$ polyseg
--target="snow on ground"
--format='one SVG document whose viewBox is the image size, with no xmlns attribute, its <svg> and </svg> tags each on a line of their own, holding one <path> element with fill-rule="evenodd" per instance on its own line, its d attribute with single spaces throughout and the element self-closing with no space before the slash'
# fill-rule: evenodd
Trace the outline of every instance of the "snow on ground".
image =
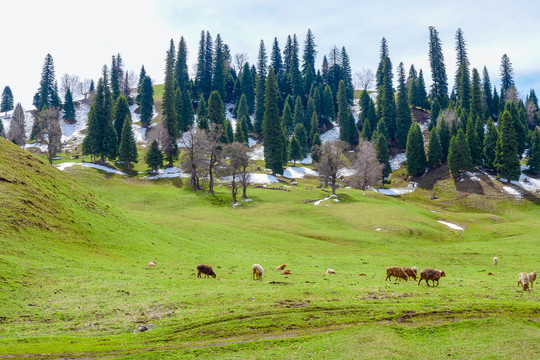
<svg viewBox="0 0 540 360">
<path fill-rule="evenodd" d="M 235 132 L 237 119 L 235 119 L 233 114 L 232 113 L 233 108 L 227 108 L 226 111 L 226 119 L 230 121 L 233 131 L 234 132 Z"/>
<path fill-rule="evenodd" d="M 319 175 L 317 171 L 304 167 L 287 167 L 284 171 L 283 176 L 289 178 L 303 178 L 307 175 L 308 176 L 317 176 Z"/>
<path fill-rule="evenodd" d="M 250 137 L 248 139 L 248 146 L 251 147 L 252 147 L 257 144 L 257 141 L 254 139 Z"/>
<path fill-rule="evenodd" d="M 63 171 L 64 170 L 68 167 L 79 165 L 81 166 L 93 168 L 107 172 L 122 175 L 127 175 L 121 171 L 107 167 L 105 166 L 92 163 L 82 163 L 66 162 L 68 163 L 64 163 L 56 165 L 55 165 L 58 169 Z"/>
<path fill-rule="evenodd" d="M 27 149 L 34 148 L 38 148 L 40 152 L 48 152 L 48 145 L 36 142 L 35 143 L 29 144 L 24 144 L 23 148 L 29 150 Z"/>
<path fill-rule="evenodd" d="M 265 185 L 279 182 L 279 180 L 275 176 L 267 174 L 257 173 L 250 173 L 249 176 L 248 180 L 250 185 Z M 220 179 L 220 180 L 227 182 L 231 182 L 232 180 L 232 176 L 228 176 Z M 237 177 L 238 181 L 240 178 L 238 175 Z"/>
<path fill-rule="evenodd" d="M 62 137 L 61 139 L 62 143 L 69 142 L 75 145 L 81 144 L 85 136 L 81 132 L 87 128 L 88 116 L 90 109 L 90 105 L 81 102 L 79 106 L 76 110 L 76 122 L 73 124 L 69 124 L 62 120 L 60 122 L 62 133 Z"/>
<path fill-rule="evenodd" d="M 522 193 L 516 189 L 513 188 L 508 186 L 503 186 L 503 190 L 505 190 L 505 191 L 516 199 L 518 199 L 516 200 L 522 199 Z"/>
<path fill-rule="evenodd" d="M 336 140 L 340 139 L 339 138 L 339 128 L 336 123 L 335 125 L 334 123 L 334 127 L 331 129 L 322 134 L 321 135 L 321 141 L 323 144 L 329 141 Z"/>
<path fill-rule="evenodd" d="M 406 157 L 406 153 L 400 153 L 391 158 L 390 163 L 390 164 L 392 171 L 394 171 L 400 168 L 402 164 L 406 162 L 407 158 Z"/>
<path fill-rule="evenodd" d="M 258 144 L 260 145 L 254 145 L 252 148 L 252 150 L 249 154 L 249 158 L 252 160 L 264 160 L 264 148 L 262 144 Z"/>
<path fill-rule="evenodd" d="M 298 161 L 296 162 L 304 165 L 308 165 L 312 164 L 313 160 L 312 162 L 311 154 L 308 154 L 306 158 L 300 161 Z"/>
<path fill-rule="evenodd" d="M 451 228 L 451 229 L 464 231 L 464 228 L 461 227 L 455 224 L 440 220 L 438 220 L 438 222 L 447 226 Z"/>
<path fill-rule="evenodd" d="M 382 194 L 391 196 L 395 196 L 402 195 L 414 192 L 415 191 L 417 187 L 417 183 L 413 182 L 411 182 L 405 187 L 400 188 L 380 189 L 373 189 L 376 191 Z"/>
<path fill-rule="evenodd" d="M 156 180 L 162 178 L 171 178 L 178 177 L 189 178 L 190 174 L 186 173 L 181 169 L 177 167 L 169 167 L 171 168 L 161 169 L 158 170 L 158 174 L 153 176 L 148 177 L 149 180 Z"/>
<path fill-rule="evenodd" d="M 319 205 L 322 201 L 325 201 L 330 199 L 335 198 L 334 200 L 335 202 L 339 202 L 339 200 L 338 200 L 336 195 L 331 195 L 327 197 L 316 201 L 314 203 L 315 206 Z"/>
<path fill-rule="evenodd" d="M 480 182 L 481 180 L 482 179 L 478 178 L 479 173 L 475 172 L 465 172 L 461 174 L 461 178 L 462 179 L 458 180 L 462 182 L 465 181 L 465 176 L 468 176 L 470 180 L 475 181 L 476 181 Z"/>
<path fill-rule="evenodd" d="M 338 177 L 347 177 L 351 176 L 356 172 L 352 169 L 347 168 L 343 168 L 337 171 L 339 172 L 337 173 Z"/>
</svg>

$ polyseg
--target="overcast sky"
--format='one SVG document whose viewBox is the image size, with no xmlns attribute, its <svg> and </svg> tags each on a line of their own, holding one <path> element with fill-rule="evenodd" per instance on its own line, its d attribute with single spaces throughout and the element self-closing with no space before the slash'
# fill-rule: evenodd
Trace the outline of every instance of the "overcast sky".
<svg viewBox="0 0 540 360">
<path fill-rule="evenodd" d="M 54 58 L 57 80 L 65 73 L 78 75 L 81 79 L 88 78 L 98 79 L 103 65 L 110 66 L 112 54 L 121 53 L 127 70 L 133 70 L 138 74 L 142 64 L 157 84 L 163 82 L 165 52 L 172 37 L 177 44 L 182 35 L 188 42 L 190 71 L 195 60 L 201 30 L 209 30 L 214 40 L 218 32 L 233 53 L 248 53 L 250 64 L 256 61 L 260 39 L 264 40 L 269 54 L 273 39 L 277 37 L 282 51 L 288 34 L 296 33 L 302 48 L 308 27 L 314 34 L 318 52 L 317 66 L 333 46 L 346 46 L 354 73 L 365 67 L 376 71 L 379 58 L 380 41 L 383 36 L 387 39 L 391 59 L 395 68 L 402 61 L 407 71 L 411 64 L 424 70 L 427 86 L 431 83 L 428 55 L 429 26 L 435 26 L 441 38 L 449 80 L 452 84 L 455 68 L 455 34 L 458 27 L 464 31 L 471 66 L 481 70 L 486 64 L 493 85 L 500 87 L 499 71 L 500 59 L 506 52 L 513 64 L 518 90 L 525 94 L 531 89 L 540 90 L 540 39 L 537 28 L 540 17 L 540 2 L 535 0 L 521 1 L 474 1 L 468 0 L 440 1 L 410 0 L 360 1 L 336 0 L 332 1 L 184 0 L 19 0 L 0 2 L 1 65 L 0 70 L 0 89 L 9 84 L 14 94 L 15 100 L 27 108 L 31 107 L 32 97 L 38 88 L 44 57 L 49 52 Z"/>
</svg>

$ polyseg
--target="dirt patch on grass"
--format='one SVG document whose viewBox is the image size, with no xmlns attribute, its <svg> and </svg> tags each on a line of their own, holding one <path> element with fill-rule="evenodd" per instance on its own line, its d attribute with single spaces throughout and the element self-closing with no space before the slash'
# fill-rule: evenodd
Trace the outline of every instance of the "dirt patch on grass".
<svg viewBox="0 0 540 360">
<path fill-rule="evenodd" d="M 302 301 L 298 300 L 290 300 L 286 299 L 286 300 L 279 301 L 275 306 L 279 307 L 292 308 L 298 308 L 305 307 L 309 306 L 310 302 L 310 300 L 306 300 Z"/>
</svg>

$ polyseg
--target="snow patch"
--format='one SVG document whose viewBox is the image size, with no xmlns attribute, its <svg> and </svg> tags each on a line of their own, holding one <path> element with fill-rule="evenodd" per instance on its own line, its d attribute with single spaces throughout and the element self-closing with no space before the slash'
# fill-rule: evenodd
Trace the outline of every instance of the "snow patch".
<svg viewBox="0 0 540 360">
<path fill-rule="evenodd" d="M 102 165 L 91 163 L 84 163 L 86 162 L 81 163 L 67 162 L 68 163 L 64 163 L 60 164 L 54 166 L 58 168 L 58 169 L 62 171 L 69 167 L 77 165 L 85 167 L 93 168 L 107 172 L 122 175 L 127 175 L 121 171 L 107 167 Z"/>
<path fill-rule="evenodd" d="M 306 158 L 300 161 L 298 161 L 296 162 L 304 165 L 308 165 L 312 164 L 313 161 L 311 157 L 311 154 L 308 154 Z"/>
<path fill-rule="evenodd" d="M 248 146 L 251 147 L 252 147 L 257 144 L 257 141 L 251 137 L 249 137 L 248 140 Z"/>
<path fill-rule="evenodd" d="M 249 154 L 249 158 L 252 160 L 264 160 L 264 148 L 262 144 L 258 145 L 257 147 L 257 145 L 253 146 L 252 150 Z"/>
<path fill-rule="evenodd" d="M 188 178 L 192 175 L 186 173 L 181 169 L 177 167 L 170 167 L 163 169 L 159 169 L 157 175 L 148 177 L 149 180 L 156 180 L 162 178 L 172 178 L 179 177 Z"/>
<path fill-rule="evenodd" d="M 348 177 L 354 175 L 355 171 L 353 169 L 347 168 L 343 168 L 337 171 L 339 172 L 337 173 L 338 177 Z"/>
<path fill-rule="evenodd" d="M 382 231 L 382 228 L 375 228 L 375 231 Z"/>
<path fill-rule="evenodd" d="M 516 199 L 522 199 L 522 193 L 518 191 L 518 190 L 508 186 L 503 186 L 503 190 L 505 190 L 505 191 Z"/>
<path fill-rule="evenodd" d="M 284 171 L 283 176 L 289 178 L 304 178 L 306 175 L 311 176 L 317 176 L 319 175 L 317 171 L 304 167 L 287 167 Z"/>
<path fill-rule="evenodd" d="M 411 193 L 415 191 L 417 187 L 418 184 L 414 182 L 410 182 L 406 187 L 399 188 L 381 189 L 373 189 L 376 191 L 382 194 L 392 196 L 397 196 Z"/>
<path fill-rule="evenodd" d="M 321 135 L 321 141 L 323 144 L 329 141 L 339 140 L 339 136 L 340 134 L 338 125 L 334 123 L 334 127 L 331 129 L 322 134 Z"/>
<path fill-rule="evenodd" d="M 265 185 L 279 182 L 279 180 L 275 176 L 267 174 L 255 173 L 250 173 L 248 177 L 248 181 L 250 185 Z M 232 176 L 229 176 L 219 179 L 226 182 L 231 182 L 232 180 Z M 241 180 L 239 176 L 237 176 L 237 180 Z"/>
<path fill-rule="evenodd" d="M 390 164 L 392 171 L 394 171 L 400 168 L 402 164 L 406 162 L 407 158 L 406 157 L 406 153 L 400 153 L 391 158 L 390 163 Z"/>
<path fill-rule="evenodd" d="M 447 226 L 451 228 L 451 229 L 464 231 L 464 228 L 461 227 L 455 224 L 440 220 L 438 220 L 438 222 Z"/>
<path fill-rule="evenodd" d="M 336 195 L 331 195 L 327 197 L 316 201 L 314 203 L 315 206 L 319 205 L 322 202 L 333 198 L 337 198 L 334 200 L 338 200 Z"/>
</svg>

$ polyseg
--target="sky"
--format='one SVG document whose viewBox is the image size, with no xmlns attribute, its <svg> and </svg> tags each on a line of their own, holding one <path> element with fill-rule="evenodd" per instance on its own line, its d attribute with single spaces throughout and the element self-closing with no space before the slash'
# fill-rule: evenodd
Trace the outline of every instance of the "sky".
<svg viewBox="0 0 540 360">
<path fill-rule="evenodd" d="M 499 67 L 502 55 L 507 53 L 513 65 L 517 89 L 525 96 L 531 88 L 540 91 L 540 38 L 536 27 L 540 18 L 540 2 L 533 0 L 511 2 L 507 0 L 475 1 L 468 0 L 438 1 L 415 0 L 355 1 L 343 0 L 325 1 L 201 0 L 197 1 L 177 0 L 20 0 L 0 2 L 0 32 L 2 39 L 0 75 L 0 89 L 10 85 L 16 101 L 31 109 L 32 98 L 39 85 L 41 71 L 46 54 L 50 53 L 54 60 L 57 80 L 65 73 L 98 81 L 103 65 L 110 67 L 112 55 L 121 53 L 126 69 L 139 73 L 142 64 L 156 84 L 163 82 L 165 57 L 171 39 L 178 45 L 181 35 L 185 38 L 190 52 L 188 60 L 191 72 L 196 61 L 201 30 L 208 30 L 214 38 L 219 33 L 233 54 L 247 53 L 249 63 L 256 63 L 260 40 L 264 41 L 269 55 L 274 37 L 277 37 L 282 51 L 288 34 L 296 34 L 302 49 L 307 30 L 312 29 L 317 47 L 317 68 L 333 46 L 346 47 L 354 74 L 367 67 L 375 73 L 378 63 L 381 38 L 386 37 L 394 69 L 402 61 L 407 71 L 412 63 L 418 69 L 423 69 L 427 86 L 431 84 L 428 55 L 429 26 L 435 26 L 441 39 L 449 81 L 452 86 L 455 70 L 455 33 L 458 28 L 462 28 L 467 45 L 471 69 L 487 67 L 493 85 L 500 87 Z"/>
</svg>

